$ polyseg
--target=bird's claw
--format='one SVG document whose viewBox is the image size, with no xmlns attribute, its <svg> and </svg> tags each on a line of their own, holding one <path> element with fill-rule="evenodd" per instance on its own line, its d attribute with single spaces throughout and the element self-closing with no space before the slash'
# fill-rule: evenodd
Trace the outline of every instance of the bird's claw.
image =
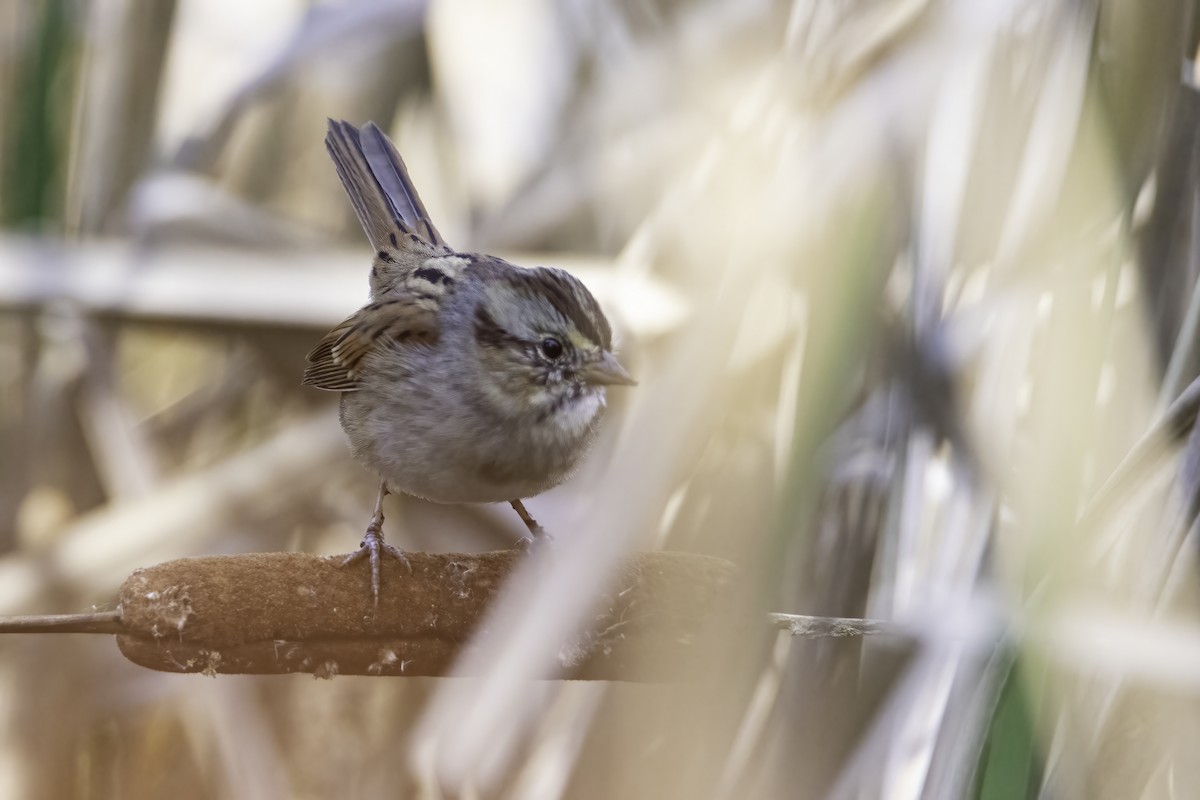
<svg viewBox="0 0 1200 800">
<path fill-rule="evenodd" d="M 371 573 L 371 591 L 374 608 L 378 610 L 380 590 L 380 569 L 382 556 L 386 555 L 402 562 L 411 574 L 413 570 L 411 563 L 404 551 L 385 542 L 382 532 L 382 526 L 373 522 L 366 531 L 359 550 L 346 556 L 341 563 L 342 568 L 351 565 L 366 558 L 369 562 Z"/>
<path fill-rule="evenodd" d="M 546 546 L 554 541 L 554 537 L 549 534 L 539 525 L 532 529 L 530 535 L 526 535 L 519 538 L 514 545 L 514 549 L 527 553 L 533 552 L 536 548 Z"/>
</svg>

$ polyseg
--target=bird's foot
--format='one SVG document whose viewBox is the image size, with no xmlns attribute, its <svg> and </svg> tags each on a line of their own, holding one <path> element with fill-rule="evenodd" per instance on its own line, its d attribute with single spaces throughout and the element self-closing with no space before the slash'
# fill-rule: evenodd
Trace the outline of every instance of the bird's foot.
<svg viewBox="0 0 1200 800">
<path fill-rule="evenodd" d="M 546 532 L 528 512 L 520 499 L 514 499 L 510 504 L 526 525 L 529 535 L 521 537 L 516 543 L 514 547 L 525 552 L 530 552 L 541 543 L 547 543 L 553 540 L 552 536 Z"/>
<path fill-rule="evenodd" d="M 530 534 L 520 537 L 516 542 L 513 549 L 516 549 L 526 553 L 532 552 L 536 549 L 550 545 L 554 541 L 554 537 L 539 525 L 530 529 Z"/>
<path fill-rule="evenodd" d="M 382 519 L 374 519 L 368 527 L 359 550 L 346 556 L 341 563 L 341 567 L 346 567 L 364 559 L 368 559 L 371 573 L 371 592 L 374 608 L 378 609 L 380 590 L 380 569 L 382 557 L 387 556 L 402 562 L 411 574 L 413 570 L 410 560 L 402 550 L 385 542 L 382 530 Z"/>
</svg>

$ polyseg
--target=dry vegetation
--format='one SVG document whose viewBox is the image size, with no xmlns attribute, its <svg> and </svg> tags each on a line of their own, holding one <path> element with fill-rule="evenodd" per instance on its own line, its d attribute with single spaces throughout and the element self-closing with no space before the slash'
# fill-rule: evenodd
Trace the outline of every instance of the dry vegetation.
<svg viewBox="0 0 1200 800">
<path fill-rule="evenodd" d="M 329 397 L 298 385 L 306 350 L 365 297 L 368 251 L 321 146 L 326 117 L 377 121 L 394 135 L 433 216 L 451 244 L 576 270 L 611 312 L 640 387 L 613 399 L 608 430 L 580 475 L 529 506 L 558 539 L 559 565 L 519 572 L 459 667 L 473 679 L 183 676 L 153 673 L 124 662 L 108 637 L 10 636 L 0 643 L 0 798 L 504 797 L 509 798 L 1187 798 L 1200 780 L 1200 615 L 1194 519 L 1200 490 L 1200 434 L 1192 435 L 1200 364 L 1200 190 L 1194 69 L 1198 19 L 1191 0 L 866 0 L 579 2 L 129 0 L 94 2 L 0 3 L 0 614 L 108 609 L 132 569 L 187 555 L 260 551 L 347 552 L 359 541 L 376 483 L 349 460 Z M 703 553 L 736 562 L 745 582 L 726 647 L 680 683 L 535 682 L 589 616 L 616 563 L 648 548 Z M 507 508 L 444 508 L 392 497 L 388 533 L 408 550 L 480 552 L 508 546 L 521 530 Z M 846 625 L 770 615 L 870 618 L 867 637 Z"/>
</svg>

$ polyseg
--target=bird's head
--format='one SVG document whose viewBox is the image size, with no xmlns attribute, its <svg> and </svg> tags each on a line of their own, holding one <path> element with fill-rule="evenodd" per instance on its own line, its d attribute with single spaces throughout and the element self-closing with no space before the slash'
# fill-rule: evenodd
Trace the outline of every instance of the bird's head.
<svg viewBox="0 0 1200 800">
<path fill-rule="evenodd" d="M 530 417 L 581 432 L 589 426 L 603 406 L 605 386 L 636 384 L 614 355 L 611 328 L 595 298 L 579 280 L 561 269 L 543 268 L 505 270 L 502 279 L 493 281 L 476 309 L 474 321 L 474 341 L 485 381 L 484 393 L 501 414 L 516 417 Z"/>
</svg>

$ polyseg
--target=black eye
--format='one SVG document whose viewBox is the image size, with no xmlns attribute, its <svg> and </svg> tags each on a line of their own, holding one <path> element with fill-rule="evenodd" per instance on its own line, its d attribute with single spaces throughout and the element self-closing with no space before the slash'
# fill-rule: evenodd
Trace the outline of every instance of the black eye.
<svg viewBox="0 0 1200 800">
<path fill-rule="evenodd" d="M 558 339 L 551 337 L 547 337 L 540 342 L 540 350 L 545 357 L 552 360 L 559 358 L 563 353 L 563 346 Z"/>
</svg>

